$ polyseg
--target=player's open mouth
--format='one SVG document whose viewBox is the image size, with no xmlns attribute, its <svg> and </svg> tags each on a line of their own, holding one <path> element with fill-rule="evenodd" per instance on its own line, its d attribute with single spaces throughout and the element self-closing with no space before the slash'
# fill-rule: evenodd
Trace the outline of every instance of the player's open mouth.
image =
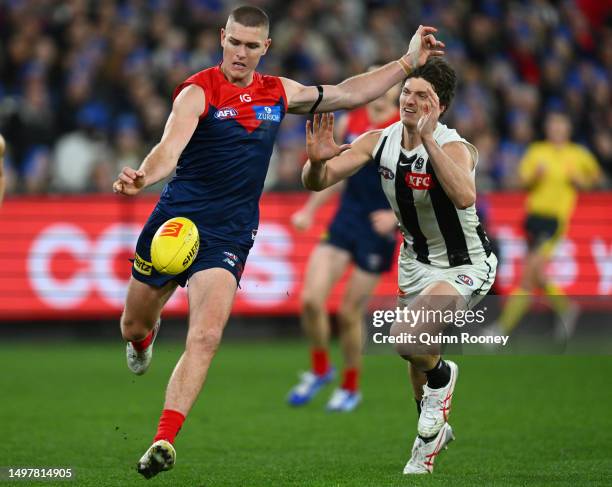
<svg viewBox="0 0 612 487">
<path fill-rule="evenodd" d="M 403 112 L 406 113 L 412 114 L 416 113 L 416 110 L 413 110 L 405 108 L 404 107 Z"/>
</svg>

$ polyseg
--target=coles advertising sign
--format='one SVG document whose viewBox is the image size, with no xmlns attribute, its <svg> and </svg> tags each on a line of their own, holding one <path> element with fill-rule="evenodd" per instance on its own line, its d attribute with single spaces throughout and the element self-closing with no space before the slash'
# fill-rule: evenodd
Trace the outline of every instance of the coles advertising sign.
<svg viewBox="0 0 612 487">
<path fill-rule="evenodd" d="M 128 198 L 109 195 L 14 198 L 7 200 L 0 211 L 0 320 L 88 318 L 110 318 L 119 316 L 124 299 L 137 237 L 156 200 L 155 196 Z M 309 254 L 322 235 L 335 209 L 335 201 L 320 209 L 313 228 L 301 234 L 290 226 L 290 215 L 302 206 L 308 194 L 273 194 L 265 195 L 261 203 L 261 222 L 254 246 L 250 253 L 234 307 L 234 313 L 253 315 L 298 314 L 302 281 Z M 612 214 L 606 209 L 612 207 L 612 194 L 582 195 L 568 235 L 561 243 L 549 270 L 550 274 L 567 292 L 578 295 L 612 295 Z M 488 231 L 498 241 L 500 262 L 496 284 L 499 292 L 506 292 L 518 282 L 525 250 L 522 227 L 523 214 L 523 196 L 519 194 L 498 194 L 487 197 Z M 165 313 L 179 315 L 187 312 L 187 292 L 180 288 L 166 306 Z M 379 295 L 396 295 L 396 268 L 384 277 L 375 292 Z M 344 281 L 334 291 L 330 300 L 331 310 L 337 309 Z"/>
</svg>

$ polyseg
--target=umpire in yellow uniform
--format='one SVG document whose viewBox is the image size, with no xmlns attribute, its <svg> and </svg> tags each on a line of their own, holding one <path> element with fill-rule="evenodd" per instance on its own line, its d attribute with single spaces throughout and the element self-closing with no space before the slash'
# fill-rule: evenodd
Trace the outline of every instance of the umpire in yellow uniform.
<svg viewBox="0 0 612 487">
<path fill-rule="evenodd" d="M 514 290 L 502 312 L 499 322 L 500 332 L 507 335 L 513 330 L 530 307 L 532 294 L 538 289 L 544 290 L 559 318 L 555 330 L 556 337 L 560 339 L 569 336 L 573 331 L 578 312 L 577 306 L 569 301 L 561 289 L 546 277 L 546 266 L 557 244 L 565 234 L 576 203 L 578 191 L 591 188 L 601 180 L 601 173 L 597 162 L 592 154 L 584 147 L 571 141 L 571 122 L 564 113 L 552 112 L 547 116 L 545 126 L 546 140 L 532 143 L 520 163 L 519 174 L 522 183 L 527 190 L 525 230 L 528 244 L 528 250 L 519 289 Z"/>
</svg>

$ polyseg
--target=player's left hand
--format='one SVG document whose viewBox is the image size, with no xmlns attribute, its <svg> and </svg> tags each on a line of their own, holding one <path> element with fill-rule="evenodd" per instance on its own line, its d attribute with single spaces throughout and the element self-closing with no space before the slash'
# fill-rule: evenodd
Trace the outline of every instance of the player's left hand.
<svg viewBox="0 0 612 487">
<path fill-rule="evenodd" d="M 398 222 L 393 210 L 387 210 L 381 209 L 370 213 L 370 220 L 374 229 L 379 235 L 384 236 L 388 235 L 397 229 Z"/>
<path fill-rule="evenodd" d="M 308 158 L 310 159 L 311 163 L 320 164 L 338 155 L 342 152 L 350 148 L 350 144 L 345 144 L 338 146 L 334 140 L 333 134 L 334 120 L 334 113 L 323 113 L 321 114 L 315 114 L 312 124 L 309 119 L 306 123 L 306 146 Z"/>
<path fill-rule="evenodd" d="M 441 111 L 438 97 L 431 87 L 428 87 L 426 91 L 427 99 L 423 112 L 424 112 L 417 123 L 417 130 L 421 138 L 431 137 L 437 125 Z"/>
<path fill-rule="evenodd" d="M 419 25 L 419 27 L 411 39 L 405 58 L 413 70 L 426 63 L 427 59 L 431 56 L 443 56 L 444 52 L 445 44 L 435 38 L 434 33 L 438 31 L 435 27 Z"/>
</svg>

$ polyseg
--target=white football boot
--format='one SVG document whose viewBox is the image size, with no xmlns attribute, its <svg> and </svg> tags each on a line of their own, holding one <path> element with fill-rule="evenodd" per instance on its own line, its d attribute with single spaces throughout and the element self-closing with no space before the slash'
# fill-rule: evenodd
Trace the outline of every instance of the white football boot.
<svg viewBox="0 0 612 487">
<path fill-rule="evenodd" d="M 158 320 L 152 331 L 153 334 L 151 342 L 145 350 L 141 351 L 136 350 L 133 345 L 132 342 L 128 341 L 126 347 L 127 366 L 135 375 L 141 375 L 145 373 L 149 367 L 152 359 L 153 345 L 160 328 L 160 320 Z"/>
<path fill-rule="evenodd" d="M 154 443 L 140 459 L 137 466 L 137 471 L 147 479 L 151 478 L 160 472 L 169 470 L 173 468 L 176 458 L 176 452 L 172 444 L 165 440 L 159 440 Z"/>
<path fill-rule="evenodd" d="M 351 391 L 341 388 L 336 388 L 326 406 L 327 411 L 334 412 L 351 412 L 359 405 L 362 399 L 361 393 L 357 391 Z"/>
<path fill-rule="evenodd" d="M 455 439 L 451 426 L 445 422 L 434 439 L 426 443 L 418 435 L 413 445 L 411 457 L 404 468 L 403 474 L 425 474 L 433 472 L 434 462 L 437 456 L 443 449 L 447 449 L 447 445 Z"/>
<path fill-rule="evenodd" d="M 425 438 L 430 438 L 437 435 L 441 428 L 447 422 L 450 413 L 453 394 L 458 375 L 458 366 L 450 360 L 445 360 L 450 368 L 450 380 L 446 386 L 438 389 L 429 388 L 427 384 L 422 388 L 424 393 L 421 402 L 421 412 L 418 422 L 418 434 Z"/>
</svg>

